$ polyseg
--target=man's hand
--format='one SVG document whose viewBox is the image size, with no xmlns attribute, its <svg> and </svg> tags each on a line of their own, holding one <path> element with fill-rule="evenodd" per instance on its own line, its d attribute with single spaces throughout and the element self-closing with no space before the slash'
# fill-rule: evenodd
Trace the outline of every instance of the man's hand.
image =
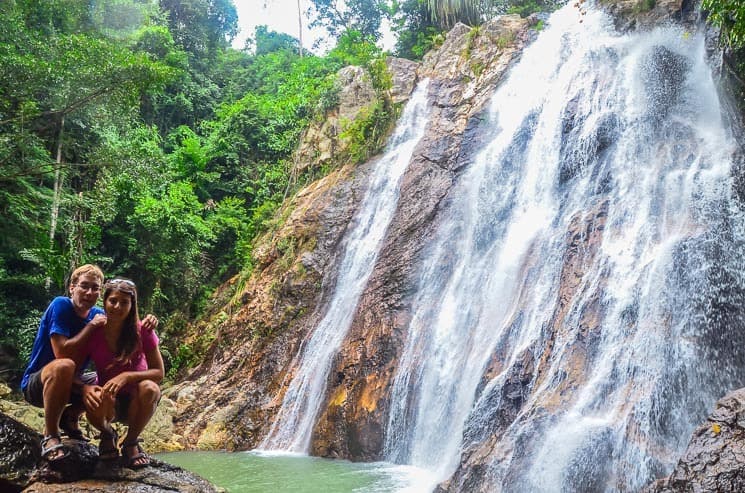
<svg viewBox="0 0 745 493">
<path fill-rule="evenodd" d="M 107 319 L 106 315 L 104 314 L 96 314 L 89 324 L 95 328 L 102 328 L 106 325 Z"/>
<path fill-rule="evenodd" d="M 158 327 L 159 321 L 153 314 L 147 314 L 141 321 L 143 329 L 150 330 L 154 330 Z"/>
</svg>

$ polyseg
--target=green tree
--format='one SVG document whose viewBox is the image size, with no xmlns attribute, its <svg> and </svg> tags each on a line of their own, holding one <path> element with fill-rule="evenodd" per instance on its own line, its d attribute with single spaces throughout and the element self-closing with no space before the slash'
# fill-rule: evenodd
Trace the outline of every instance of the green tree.
<svg viewBox="0 0 745 493">
<path fill-rule="evenodd" d="M 323 26 L 333 37 L 338 37 L 345 32 L 353 30 L 359 32 L 365 37 L 380 38 L 380 32 L 381 20 L 392 13 L 392 8 L 386 0 L 312 0 L 315 18 L 310 27 Z"/>
<path fill-rule="evenodd" d="M 213 54 L 220 49 L 226 48 L 238 32 L 237 13 L 232 0 L 160 0 L 160 6 L 167 14 L 169 28 L 177 44 L 188 52 L 198 57 Z"/>
<path fill-rule="evenodd" d="M 256 26 L 255 37 L 255 55 L 262 55 L 267 54 L 281 50 L 288 50 L 300 53 L 298 40 L 284 33 L 280 33 L 268 30 L 267 26 Z"/>
<path fill-rule="evenodd" d="M 432 20 L 440 26 L 446 28 L 452 27 L 457 22 L 462 22 L 471 25 L 481 24 L 482 20 L 482 16 L 490 2 L 483 0 L 426 0 L 426 4 Z"/>
</svg>

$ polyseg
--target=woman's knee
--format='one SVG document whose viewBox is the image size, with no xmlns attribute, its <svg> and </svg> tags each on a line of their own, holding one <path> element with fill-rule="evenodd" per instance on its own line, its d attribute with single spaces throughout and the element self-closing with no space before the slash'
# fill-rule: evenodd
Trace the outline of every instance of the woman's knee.
<svg viewBox="0 0 745 493">
<path fill-rule="evenodd" d="M 144 402 L 153 403 L 157 402 L 160 398 L 161 392 L 160 388 L 158 384 L 151 380 L 143 380 L 138 383 L 137 395 L 138 399 Z"/>
</svg>

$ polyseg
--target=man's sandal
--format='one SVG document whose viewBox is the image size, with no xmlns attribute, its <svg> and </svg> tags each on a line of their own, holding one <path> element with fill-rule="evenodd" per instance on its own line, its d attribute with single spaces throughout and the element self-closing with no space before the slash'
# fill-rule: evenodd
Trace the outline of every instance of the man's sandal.
<svg viewBox="0 0 745 493">
<path fill-rule="evenodd" d="M 70 412 L 72 406 L 67 406 L 62 413 L 59 426 L 62 431 L 71 439 L 88 442 L 91 440 L 84 436 L 82 431 L 78 426 L 78 417 Z"/>
<path fill-rule="evenodd" d="M 68 447 L 64 445 L 58 432 L 57 434 L 46 435 L 41 441 L 41 453 L 43 459 L 51 463 L 59 461 L 65 458 L 69 455 L 70 451 Z M 60 451 L 63 453 L 54 457 L 50 457 L 55 451 Z M 52 445 L 46 446 L 50 440 L 55 440 L 58 442 Z"/>
<path fill-rule="evenodd" d="M 112 461 L 119 458 L 119 451 L 117 447 L 118 443 L 118 436 L 115 429 L 111 428 L 111 432 L 101 432 L 100 437 L 99 435 L 100 440 L 98 449 L 99 453 L 99 460 L 106 461 Z"/>
<path fill-rule="evenodd" d="M 142 440 L 137 438 L 136 440 L 123 443 L 121 449 L 121 454 L 124 462 L 124 466 L 131 469 L 139 469 L 150 465 L 150 458 L 138 443 Z M 126 451 L 132 447 L 136 447 L 136 453 L 130 456 Z"/>
</svg>

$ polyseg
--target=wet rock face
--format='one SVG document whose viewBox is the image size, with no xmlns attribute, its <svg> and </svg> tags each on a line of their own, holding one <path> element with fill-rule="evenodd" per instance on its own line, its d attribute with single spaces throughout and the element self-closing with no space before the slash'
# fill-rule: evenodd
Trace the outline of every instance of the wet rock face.
<svg viewBox="0 0 745 493">
<path fill-rule="evenodd" d="M 41 460 L 40 445 L 41 436 L 4 414 L 0 413 L 0 463 L 0 491 L 19 491 L 30 482 L 31 474 L 36 465 Z"/>
<path fill-rule="evenodd" d="M 506 331 L 482 377 L 482 387 L 499 373 L 505 372 L 506 383 L 485 396 L 477 405 L 466 424 L 463 441 L 467 444 L 462 452 L 460 464 L 450 479 L 438 486 L 437 493 L 454 492 L 478 492 L 489 493 L 497 488 L 489 479 L 490 468 L 496 456 L 505 462 L 501 487 L 508 491 L 520 491 L 526 480 L 523 458 L 527 460 L 544 438 L 543 433 L 549 414 L 562 407 L 572 388 L 585 377 L 590 365 L 589 354 L 595 349 L 600 335 L 598 314 L 604 279 L 589 294 L 582 291 L 589 288 L 581 283 L 586 263 L 594 261 L 601 245 L 607 219 L 608 200 L 599 200 L 588 214 L 578 214 L 572 218 L 565 235 L 565 244 L 558 301 L 549 326 L 545 346 L 526 348 L 509 368 L 504 367 L 510 342 L 510 330 Z M 561 367 L 567 369 L 559 381 L 545 382 L 549 367 L 554 363 L 554 341 L 566 335 L 566 320 L 572 307 L 572 300 L 582 294 L 586 294 L 592 299 L 595 310 L 589 310 L 579 319 L 580 330 L 574 334 L 572 344 L 575 350 L 561 356 Z M 574 491 L 592 492 L 601 490 L 602 479 L 597 470 L 588 475 L 580 471 L 573 471 L 578 477 L 598 481 L 597 485 L 575 485 Z M 528 405 L 532 390 L 542 386 L 550 387 L 541 406 L 530 409 Z M 530 431 L 514 438 L 514 443 L 502 439 L 512 425 L 528 422 L 530 426 L 517 427 Z"/>
<path fill-rule="evenodd" d="M 671 20 L 688 24 L 692 24 L 696 21 L 694 9 L 695 0 L 600 0 L 600 4 L 606 7 L 612 15 L 617 29 L 622 32 L 637 29 L 647 29 Z"/>
<path fill-rule="evenodd" d="M 105 463 L 98 461 L 98 450 L 94 445 L 80 441 L 63 439 L 69 451 L 68 456 L 51 464 L 41 459 L 40 434 L 0 412 L 0 492 L 76 492 L 85 491 L 108 492 L 140 492 L 179 491 L 193 493 L 216 492 L 215 487 L 205 480 L 180 468 L 152 459 L 150 466 L 135 471 L 122 467 L 117 463 Z"/>
<path fill-rule="evenodd" d="M 745 491 L 745 387 L 729 393 L 717 403 L 715 409 L 706 422 L 696 429 L 686 450 L 671 474 L 667 478 L 659 480 L 644 489 L 645 493 L 727 492 L 738 492 Z"/>
</svg>

